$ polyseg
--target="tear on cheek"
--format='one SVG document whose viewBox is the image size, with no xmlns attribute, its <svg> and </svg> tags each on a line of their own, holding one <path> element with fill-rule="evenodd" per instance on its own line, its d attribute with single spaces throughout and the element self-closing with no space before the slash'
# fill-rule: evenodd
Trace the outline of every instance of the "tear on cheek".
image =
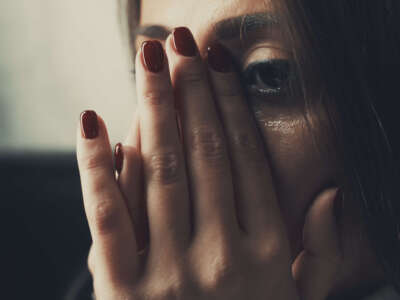
<svg viewBox="0 0 400 300">
<path fill-rule="evenodd" d="M 302 128 L 302 122 L 299 120 L 292 120 L 288 121 L 282 120 L 258 120 L 258 122 L 260 122 L 262 127 L 267 130 L 279 131 L 283 134 L 294 134 L 297 129 Z"/>
</svg>

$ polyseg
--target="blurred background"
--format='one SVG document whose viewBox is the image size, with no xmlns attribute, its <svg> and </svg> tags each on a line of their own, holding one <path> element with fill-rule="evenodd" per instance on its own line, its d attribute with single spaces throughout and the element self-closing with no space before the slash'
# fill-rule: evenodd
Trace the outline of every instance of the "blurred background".
<svg viewBox="0 0 400 300">
<path fill-rule="evenodd" d="M 94 0 L 81 1 L 77 0 L 1 0 L 0 5 L 0 146 L 2 151 L 73 151 L 75 144 L 75 131 L 79 114 L 83 110 L 88 108 L 95 109 L 106 120 L 113 142 L 122 138 L 126 133 L 134 106 L 133 88 L 129 52 L 123 30 L 119 23 L 118 1 Z"/>
<path fill-rule="evenodd" d="M 7 277 L 1 299 L 62 299 L 73 282 L 85 267 L 90 238 L 83 211 L 79 179 L 75 158 L 75 136 L 80 112 L 86 109 L 95 109 L 104 119 L 108 127 L 112 144 L 122 141 L 127 132 L 135 106 L 134 88 L 130 52 L 117 5 L 118 1 L 94 0 L 81 1 L 77 0 L 1 0 L 0 5 L 0 155 L 1 208 L 4 236 L 1 249 L 4 260 L 2 270 Z"/>
</svg>

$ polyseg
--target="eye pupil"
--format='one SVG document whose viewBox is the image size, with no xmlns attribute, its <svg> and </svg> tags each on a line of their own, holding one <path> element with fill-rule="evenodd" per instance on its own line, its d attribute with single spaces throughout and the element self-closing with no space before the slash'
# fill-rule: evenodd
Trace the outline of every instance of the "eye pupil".
<svg viewBox="0 0 400 300">
<path fill-rule="evenodd" d="M 269 94 L 279 94 L 284 85 L 288 79 L 289 75 L 289 65 L 288 61 L 284 60 L 269 60 L 267 61 L 257 62 L 250 65 L 245 72 L 247 80 L 246 79 L 247 84 L 252 90 L 256 90 L 258 93 Z"/>
<path fill-rule="evenodd" d="M 282 82 L 282 76 L 281 72 L 277 69 L 270 65 L 263 65 L 261 66 L 260 66 L 258 71 L 256 75 L 259 82 L 263 83 L 272 88 L 278 88 Z"/>
</svg>

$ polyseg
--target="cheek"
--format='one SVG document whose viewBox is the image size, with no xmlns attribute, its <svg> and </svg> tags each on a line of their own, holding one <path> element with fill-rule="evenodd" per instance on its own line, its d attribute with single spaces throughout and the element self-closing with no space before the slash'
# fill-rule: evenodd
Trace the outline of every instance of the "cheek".
<svg viewBox="0 0 400 300">
<path fill-rule="evenodd" d="M 313 143 L 313 139 L 311 134 L 307 128 L 302 116 L 296 117 L 271 117 L 256 120 L 260 129 L 268 152 L 271 169 L 274 178 L 281 210 L 286 223 L 293 253 L 298 252 L 300 246 L 303 223 L 307 207 L 318 193 L 325 187 L 333 181 L 335 172 L 334 168 L 335 164 L 334 159 L 331 154 L 325 153 L 319 154 Z M 317 140 L 323 136 L 317 132 L 316 135 Z"/>
</svg>

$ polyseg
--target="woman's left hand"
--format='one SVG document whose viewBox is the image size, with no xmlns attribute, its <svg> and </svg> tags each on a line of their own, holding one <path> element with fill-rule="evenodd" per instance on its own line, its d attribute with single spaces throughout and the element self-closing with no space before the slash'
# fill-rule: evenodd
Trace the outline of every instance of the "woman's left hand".
<svg viewBox="0 0 400 300">
<path fill-rule="evenodd" d="M 135 300 L 176 299 L 239 299 L 323 300 L 327 296 L 335 281 L 335 276 L 341 256 L 332 207 L 338 189 L 328 189 L 317 197 L 307 215 L 304 230 L 304 250 L 292 265 L 288 238 L 279 207 L 267 158 L 254 122 L 244 98 L 239 80 L 232 67 L 229 54 L 217 43 L 208 50 L 208 67 L 203 61 L 189 31 L 180 28 L 166 40 L 166 55 L 159 42 L 145 42 L 136 58 L 138 103 L 138 128 L 133 127 L 126 146 L 124 168 L 118 183 L 111 179 L 112 158 L 109 152 L 109 143 L 105 133 L 95 140 L 85 140 L 79 133 L 77 151 L 86 211 L 93 240 L 89 264 L 94 278 L 94 286 L 97 299 L 131 299 Z M 145 255 L 138 255 L 138 232 L 135 207 L 142 201 L 146 202 L 150 240 Z M 143 166 L 143 193 L 139 193 L 141 176 L 139 171 L 140 159 Z M 180 117 L 181 131 L 177 129 L 175 103 Z M 104 124 L 100 119 L 100 132 L 106 132 Z"/>
</svg>

